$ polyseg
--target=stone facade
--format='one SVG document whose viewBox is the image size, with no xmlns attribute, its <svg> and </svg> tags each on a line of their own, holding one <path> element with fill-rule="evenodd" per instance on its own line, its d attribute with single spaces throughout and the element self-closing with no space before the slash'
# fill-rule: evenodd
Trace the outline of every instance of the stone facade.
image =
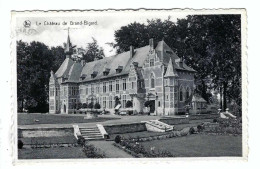
<svg viewBox="0 0 260 169">
<path fill-rule="evenodd" d="M 141 48 L 135 49 L 131 46 L 129 51 L 99 60 L 87 63 L 86 64 L 82 61 L 73 61 L 71 58 L 72 53 L 70 39 L 68 35 L 67 45 L 65 50 L 66 58 L 57 72 L 51 72 L 49 87 L 50 91 L 49 100 L 49 112 L 57 114 L 62 113 L 66 114 L 73 113 L 74 109 L 73 105 L 77 103 L 94 103 L 98 102 L 101 106 L 102 111 L 104 109 L 113 113 L 115 112 L 115 97 L 118 97 L 121 103 L 120 112 L 125 110 L 127 101 L 131 101 L 133 105 L 132 110 L 138 113 L 147 111 L 145 104 L 148 100 L 150 105 L 148 109 L 152 115 L 173 115 L 179 112 L 185 112 L 184 107 L 188 104 L 188 101 L 192 94 L 194 89 L 194 70 L 186 65 L 169 47 L 164 41 L 160 41 L 155 49 L 151 38 L 149 45 Z"/>
</svg>

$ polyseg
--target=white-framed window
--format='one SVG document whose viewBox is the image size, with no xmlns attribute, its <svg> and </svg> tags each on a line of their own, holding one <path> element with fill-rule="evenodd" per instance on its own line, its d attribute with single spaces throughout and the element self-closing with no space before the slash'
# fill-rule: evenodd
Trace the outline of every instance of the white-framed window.
<svg viewBox="0 0 260 169">
<path fill-rule="evenodd" d="M 88 85 L 86 85 L 86 95 L 88 95 Z"/>
<path fill-rule="evenodd" d="M 150 76 L 150 88 L 155 88 L 155 78 L 153 72 Z"/>
<path fill-rule="evenodd" d="M 99 83 L 97 83 L 96 88 L 96 93 L 99 93 Z"/>
<path fill-rule="evenodd" d="M 119 80 L 116 80 L 116 93 L 119 93 Z"/>
<path fill-rule="evenodd" d="M 112 91 L 113 87 L 112 89 L 113 85 L 112 87 L 112 81 L 109 81 L 109 91 L 112 92 Z"/>
<path fill-rule="evenodd" d="M 122 83 L 123 86 L 123 90 L 126 90 L 126 79 L 123 79 L 123 85 Z"/>
<path fill-rule="evenodd" d="M 112 104 L 112 100 L 113 100 L 112 96 L 109 96 L 109 108 L 112 109 L 113 108 Z"/>
<path fill-rule="evenodd" d="M 106 93 L 106 82 L 103 82 L 103 93 Z"/>
<path fill-rule="evenodd" d="M 103 97 L 103 108 L 106 108 L 106 97 Z"/>
<path fill-rule="evenodd" d="M 135 89 L 135 82 L 130 83 L 132 84 L 132 89 Z"/>
<path fill-rule="evenodd" d="M 91 93 L 94 93 L 94 84 L 91 84 Z"/>
</svg>

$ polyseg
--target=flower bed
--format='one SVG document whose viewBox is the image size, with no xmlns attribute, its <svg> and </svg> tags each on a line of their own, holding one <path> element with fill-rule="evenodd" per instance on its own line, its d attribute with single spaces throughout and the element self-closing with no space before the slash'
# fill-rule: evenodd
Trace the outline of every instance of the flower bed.
<svg viewBox="0 0 260 169">
<path fill-rule="evenodd" d="M 212 123 L 206 124 L 204 126 L 205 129 L 203 131 L 204 133 L 209 134 L 209 133 L 214 134 L 226 134 L 241 135 L 242 133 L 242 123 L 241 119 L 215 119 L 216 123 Z"/>
</svg>

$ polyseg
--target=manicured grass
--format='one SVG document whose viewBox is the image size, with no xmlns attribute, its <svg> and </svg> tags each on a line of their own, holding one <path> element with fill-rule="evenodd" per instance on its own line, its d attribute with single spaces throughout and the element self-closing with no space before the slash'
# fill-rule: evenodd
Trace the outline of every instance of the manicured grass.
<svg viewBox="0 0 260 169">
<path fill-rule="evenodd" d="M 61 115 L 43 114 L 19 114 L 18 112 L 18 125 L 25 125 L 44 124 L 61 124 L 80 123 L 86 123 L 97 122 L 101 122 L 109 120 L 121 119 L 119 118 L 112 118 L 100 117 L 92 119 L 84 119 L 84 116 L 66 115 Z M 37 120 L 38 122 L 35 121 Z"/>
<path fill-rule="evenodd" d="M 82 147 L 58 147 L 54 148 L 42 148 L 34 149 L 28 148 L 18 149 L 18 159 L 59 159 L 78 158 L 86 158 L 86 157 L 82 150 Z"/>
<path fill-rule="evenodd" d="M 171 152 L 174 156 L 179 157 L 209 157 L 232 156 L 242 156 L 242 137 L 240 136 L 218 135 L 213 135 L 193 134 L 195 135 L 191 135 L 183 137 L 176 137 L 163 140 L 155 140 L 147 142 L 142 142 L 141 144 L 148 150 L 152 149 L 151 148 L 151 147 L 155 147 L 155 151 L 159 149 L 161 151 L 167 151 Z"/>
</svg>

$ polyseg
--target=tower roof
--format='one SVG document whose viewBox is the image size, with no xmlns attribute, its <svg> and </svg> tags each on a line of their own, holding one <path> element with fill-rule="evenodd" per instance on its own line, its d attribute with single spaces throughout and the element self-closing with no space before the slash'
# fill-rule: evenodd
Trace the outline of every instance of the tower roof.
<svg viewBox="0 0 260 169">
<path fill-rule="evenodd" d="M 71 55 L 72 53 L 72 48 L 73 48 L 70 40 L 69 31 L 69 27 L 68 30 L 68 34 L 67 41 L 64 52 L 65 52 L 66 55 Z"/>
</svg>

